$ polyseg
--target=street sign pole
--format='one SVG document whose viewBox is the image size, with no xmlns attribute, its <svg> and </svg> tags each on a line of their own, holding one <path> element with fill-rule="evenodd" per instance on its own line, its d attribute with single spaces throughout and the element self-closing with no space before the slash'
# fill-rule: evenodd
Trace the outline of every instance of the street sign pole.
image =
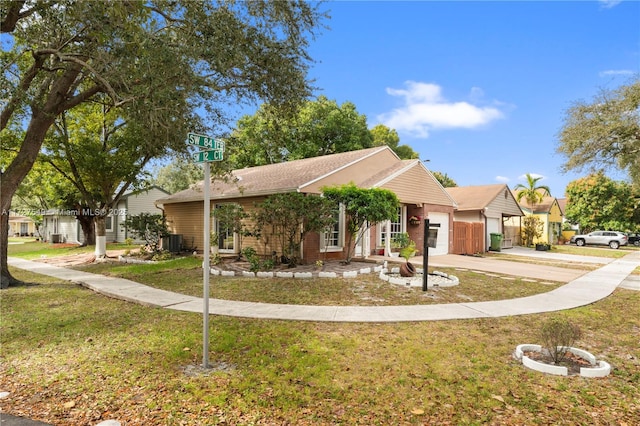
<svg viewBox="0 0 640 426">
<path fill-rule="evenodd" d="M 429 219 L 424 219 L 424 227 L 423 238 L 424 236 L 423 245 L 423 277 L 422 290 L 427 292 L 428 286 L 428 260 L 429 246 L 428 241 L 430 221 Z"/>
<path fill-rule="evenodd" d="M 193 155 L 194 162 L 203 162 L 204 174 L 203 194 L 204 202 L 204 249 L 203 272 L 203 359 L 202 364 L 203 368 L 209 368 L 209 311 L 210 249 L 211 245 L 210 240 L 210 206 L 211 202 L 210 191 L 210 185 L 211 181 L 210 172 L 210 162 L 215 161 L 222 161 L 224 157 L 225 143 L 210 137 L 190 132 L 187 136 L 187 144 L 205 149 L 204 151 L 198 152 Z"/>
<path fill-rule="evenodd" d="M 210 267 L 210 162 L 204 162 L 204 250 L 203 273 L 203 368 L 209 368 L 209 289 Z"/>
</svg>

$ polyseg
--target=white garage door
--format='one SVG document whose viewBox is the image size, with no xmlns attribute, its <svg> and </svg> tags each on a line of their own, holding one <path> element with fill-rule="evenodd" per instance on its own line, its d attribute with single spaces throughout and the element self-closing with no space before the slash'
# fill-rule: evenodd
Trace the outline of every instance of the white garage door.
<svg viewBox="0 0 640 426">
<path fill-rule="evenodd" d="M 428 216 L 430 224 L 430 229 L 438 229 L 436 248 L 429 248 L 429 255 L 442 255 L 448 253 L 449 243 L 449 214 L 445 213 L 439 213 L 429 212 Z M 439 225 L 437 227 L 433 225 Z"/>
</svg>

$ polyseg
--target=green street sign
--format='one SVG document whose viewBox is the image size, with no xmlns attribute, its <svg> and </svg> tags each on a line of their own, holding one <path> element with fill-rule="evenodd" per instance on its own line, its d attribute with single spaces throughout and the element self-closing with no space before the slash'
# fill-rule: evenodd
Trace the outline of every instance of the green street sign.
<svg viewBox="0 0 640 426">
<path fill-rule="evenodd" d="M 222 161 L 224 158 L 224 150 L 220 149 L 198 152 L 193 155 L 194 162 L 203 162 Z"/>
<path fill-rule="evenodd" d="M 220 141 L 216 141 L 216 140 L 210 137 L 193 133 L 188 133 L 188 137 L 187 144 L 191 145 L 218 150 L 224 150 L 224 142 Z"/>
</svg>

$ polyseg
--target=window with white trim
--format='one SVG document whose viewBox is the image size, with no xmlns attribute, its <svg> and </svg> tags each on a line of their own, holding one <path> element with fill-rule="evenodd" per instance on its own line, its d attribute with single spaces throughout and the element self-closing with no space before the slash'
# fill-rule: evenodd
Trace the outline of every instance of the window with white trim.
<svg viewBox="0 0 640 426">
<path fill-rule="evenodd" d="M 344 244 L 344 235 L 345 221 L 344 206 L 341 204 L 335 215 L 335 221 L 333 226 L 329 232 L 325 232 L 321 234 L 320 243 L 320 249 L 328 251 L 342 251 Z"/>
<path fill-rule="evenodd" d="M 397 215 L 395 219 L 391 221 L 390 226 L 390 236 L 392 242 L 396 235 L 406 232 L 406 219 L 405 221 L 406 213 L 406 206 L 400 206 L 397 210 Z M 378 228 L 378 238 L 379 246 L 384 246 L 386 238 L 387 226 L 387 222 L 382 222 Z"/>
<path fill-rule="evenodd" d="M 105 231 L 110 232 L 114 231 L 113 230 L 113 216 L 109 215 L 105 217 Z"/>
</svg>

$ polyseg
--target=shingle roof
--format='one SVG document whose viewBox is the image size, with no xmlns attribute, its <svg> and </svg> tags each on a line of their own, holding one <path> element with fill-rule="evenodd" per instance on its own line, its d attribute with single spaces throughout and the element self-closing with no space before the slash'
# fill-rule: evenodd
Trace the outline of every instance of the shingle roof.
<svg viewBox="0 0 640 426">
<path fill-rule="evenodd" d="M 458 206 L 457 211 L 465 211 L 480 210 L 486 207 L 505 189 L 506 185 L 504 184 L 492 184 L 490 185 L 467 186 L 461 187 L 449 187 L 445 189 L 456 202 Z"/>
<path fill-rule="evenodd" d="M 215 194 L 215 198 L 228 198 L 253 196 L 295 191 L 311 182 L 364 159 L 381 151 L 391 149 L 385 146 L 315 157 L 267 165 L 234 170 L 231 175 L 235 181 L 224 182 L 214 181 L 211 187 L 212 194 Z M 156 201 L 159 204 L 175 203 L 201 200 L 203 182 L 199 182 L 195 188 L 184 190 Z"/>
</svg>

